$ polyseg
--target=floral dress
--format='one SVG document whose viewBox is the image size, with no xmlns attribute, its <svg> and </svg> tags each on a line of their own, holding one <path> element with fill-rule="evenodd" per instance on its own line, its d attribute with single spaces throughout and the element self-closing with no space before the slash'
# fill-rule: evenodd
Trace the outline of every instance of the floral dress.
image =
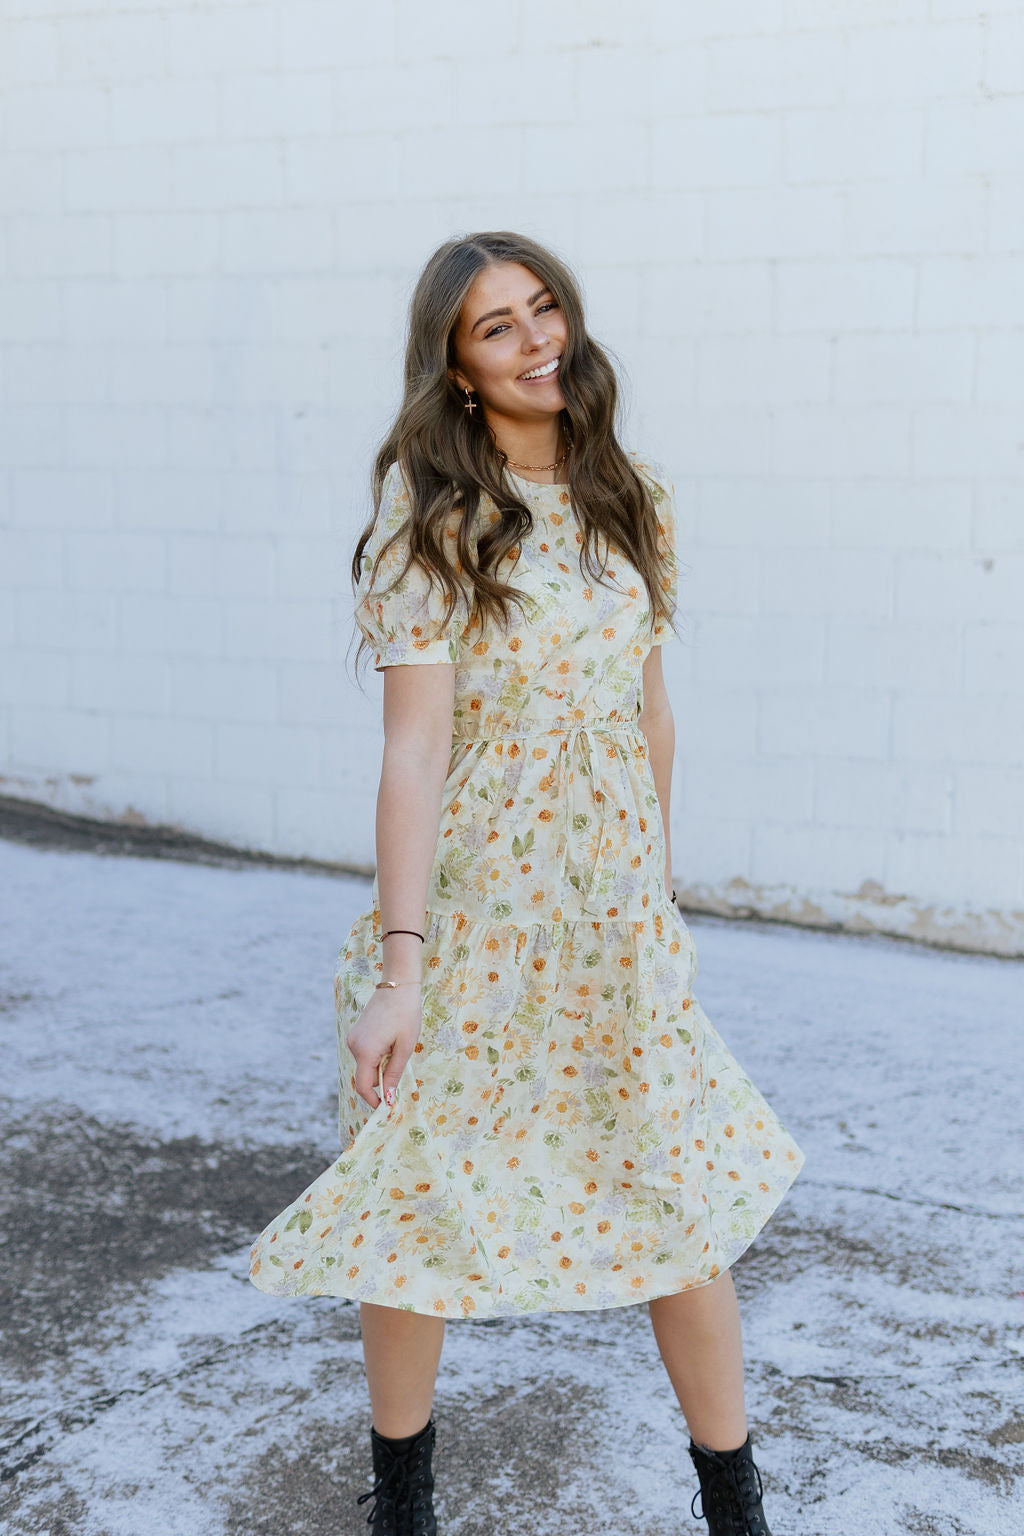
<svg viewBox="0 0 1024 1536">
<path fill-rule="evenodd" d="M 375 650 L 376 665 L 454 663 L 451 755 L 427 897 L 421 1036 L 399 1082 L 395 1106 L 371 1109 L 357 1095 L 346 1037 L 383 974 L 378 882 L 341 948 L 335 982 L 343 1154 L 265 1228 L 252 1247 L 251 1279 L 273 1295 L 328 1294 L 452 1318 L 605 1308 L 652 1299 L 708 1283 L 732 1264 L 762 1227 L 799 1172 L 804 1155 L 723 1043 L 693 995 L 694 942 L 665 885 L 666 840 L 645 736 L 639 726 L 643 659 L 674 632 L 664 620 L 651 627 L 648 591 L 636 570 L 613 545 L 603 583 L 591 582 L 579 567 L 582 536 L 565 486 L 515 481 L 534 521 L 497 570 L 527 595 L 527 619 L 513 606 L 506 631 L 461 610 L 443 628 L 444 598 L 417 564 L 391 594 L 380 593 L 405 562 L 405 542 L 394 545 L 370 591 L 373 556 L 408 515 L 408 491 L 393 465 L 364 561 L 355 619 Z M 654 496 L 671 600 L 677 591 L 673 489 L 657 464 L 633 455 Z M 477 528 L 499 515 L 484 495 Z"/>
</svg>

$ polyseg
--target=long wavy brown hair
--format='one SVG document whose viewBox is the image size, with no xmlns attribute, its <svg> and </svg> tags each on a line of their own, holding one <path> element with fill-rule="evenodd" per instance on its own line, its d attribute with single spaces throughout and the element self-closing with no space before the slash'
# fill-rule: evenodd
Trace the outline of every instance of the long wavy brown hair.
<svg viewBox="0 0 1024 1536">
<path fill-rule="evenodd" d="M 495 576 L 496 568 L 534 524 L 531 512 L 504 471 L 506 460 L 486 423 L 470 414 L 450 372 L 456 367 L 455 330 L 474 278 L 486 267 L 502 262 L 521 263 L 544 283 L 565 313 L 566 339 L 559 366 L 559 381 L 566 404 L 561 416 L 568 453 L 566 479 L 582 535 L 581 570 L 600 584 L 612 550 L 621 551 L 643 577 L 649 595 L 652 626 L 659 615 L 671 624 L 673 615 L 666 598 L 667 563 L 659 551 L 657 514 L 649 486 L 620 446 L 616 433 L 620 398 L 615 371 L 605 350 L 588 334 L 579 284 L 567 264 L 527 236 L 503 231 L 476 233 L 444 243 L 430 257 L 416 285 L 411 303 L 401 407 L 376 456 L 372 478 L 374 514 L 357 541 L 351 567 L 354 590 L 361 579 L 363 551 L 376 523 L 388 470 L 397 460 L 409 492 L 409 517 L 383 546 L 371 573 L 371 583 L 386 549 L 399 539 L 408 538 L 408 558 L 394 585 L 417 560 L 444 592 L 446 623 L 462 601 L 466 612 L 507 623 L 513 601 L 523 610 L 524 593 Z M 501 516 L 472 537 L 482 491 L 491 497 Z M 461 510 L 455 551 L 461 571 L 452 563 L 443 530 L 456 507 Z M 363 635 L 356 654 L 356 666 L 367 642 Z M 598 556 L 602 538 L 607 541 L 604 560 Z"/>
</svg>

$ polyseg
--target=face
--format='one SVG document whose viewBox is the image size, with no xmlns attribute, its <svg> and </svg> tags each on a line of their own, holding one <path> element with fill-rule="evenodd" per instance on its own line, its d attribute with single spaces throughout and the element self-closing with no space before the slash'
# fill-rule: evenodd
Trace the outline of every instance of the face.
<svg viewBox="0 0 1024 1536">
<path fill-rule="evenodd" d="M 552 293 L 530 269 L 518 263 L 502 262 L 481 270 L 468 293 L 455 331 L 455 381 L 460 390 L 468 386 L 478 394 L 486 417 L 530 422 L 556 415 L 566 406 L 559 383 L 559 362 L 567 337 L 566 316 Z"/>
</svg>

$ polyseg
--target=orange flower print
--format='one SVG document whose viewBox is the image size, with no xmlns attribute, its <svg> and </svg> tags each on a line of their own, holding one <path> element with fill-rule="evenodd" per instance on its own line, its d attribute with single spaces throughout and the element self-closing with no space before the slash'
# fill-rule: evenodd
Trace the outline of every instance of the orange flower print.
<svg viewBox="0 0 1024 1536">
<path fill-rule="evenodd" d="M 515 541 L 502 568 L 520 595 L 503 618 L 467 599 L 447 614 L 446 592 L 411 554 L 411 535 L 422 515 L 397 464 L 387 472 L 363 551 L 353 613 L 377 671 L 414 662 L 420 687 L 437 679 L 428 666 L 445 665 L 452 689 L 451 739 L 422 911 L 382 912 L 376 875 L 366 905 L 338 940 L 335 974 L 339 1151 L 251 1244 L 252 1283 L 274 1295 L 333 1296 L 447 1318 L 500 1318 L 540 1310 L 599 1310 L 685 1291 L 722 1274 L 768 1221 L 802 1166 L 802 1152 L 708 1021 L 691 989 L 696 961 L 693 939 L 665 887 L 666 839 L 642 716 L 644 667 L 653 645 L 676 638 L 666 614 L 652 622 L 650 592 L 626 547 L 595 531 L 600 581 L 582 563 L 586 515 L 565 483 L 540 485 L 506 470 L 507 486 L 526 518 L 482 491 L 472 513 L 456 502 L 439 528 L 457 577 L 480 536 L 504 524 Z M 392 1106 L 371 1107 L 357 1091 L 349 1035 L 397 956 L 396 980 L 418 980 L 418 1032 Z M 671 612 L 678 600 L 677 507 L 669 479 L 657 464 L 636 453 L 630 460 L 655 512 L 661 588 Z M 295 1059 L 291 1087 L 304 1113 L 319 1113 L 324 1068 Z M 388 925 L 419 932 L 421 967 L 386 938 Z M 698 756 L 706 749 L 684 713 L 676 737 Z M 409 1007 L 412 987 L 379 1004 Z"/>
</svg>

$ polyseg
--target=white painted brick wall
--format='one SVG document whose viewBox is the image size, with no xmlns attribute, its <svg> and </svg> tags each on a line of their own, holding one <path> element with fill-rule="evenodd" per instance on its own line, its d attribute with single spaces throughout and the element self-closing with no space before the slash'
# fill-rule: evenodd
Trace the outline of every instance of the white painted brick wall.
<svg viewBox="0 0 1024 1536">
<path fill-rule="evenodd" d="M 626 440 L 663 458 L 677 480 L 684 639 L 664 652 L 678 728 L 672 832 L 677 882 L 693 906 L 847 924 L 1024 954 L 1024 514 L 1020 424 L 1024 398 L 1023 0 L 683 0 L 518 0 L 490 9 L 462 0 L 348 6 L 322 0 L 7 0 L 0 26 L 0 737 L 4 791 L 96 815 L 152 818 L 243 845 L 371 865 L 381 679 L 353 686 L 349 556 L 365 516 L 371 452 L 395 405 L 408 292 L 429 250 L 455 231 L 516 226 L 556 245 L 584 276 L 593 327 L 625 367 Z"/>
</svg>

